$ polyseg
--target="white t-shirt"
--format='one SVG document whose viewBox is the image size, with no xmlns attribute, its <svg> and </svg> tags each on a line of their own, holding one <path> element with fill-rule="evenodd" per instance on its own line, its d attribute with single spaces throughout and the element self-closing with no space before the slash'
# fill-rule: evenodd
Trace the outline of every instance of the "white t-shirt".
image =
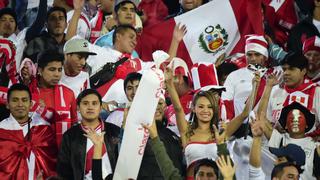
<svg viewBox="0 0 320 180">
<path fill-rule="evenodd" d="M 59 83 L 64 85 L 73 91 L 76 98 L 78 96 L 80 92 L 81 92 L 85 89 L 91 88 L 90 87 L 89 75 L 87 72 L 81 71 L 77 76 L 71 77 L 73 76 L 68 76 L 66 75 L 64 69 L 62 72 L 62 76 Z"/>
<path fill-rule="evenodd" d="M 277 130 L 273 130 L 272 133 L 271 137 L 269 141 L 269 147 L 279 148 L 281 146 L 285 146 L 289 144 L 294 144 L 299 146 L 304 150 L 306 157 L 305 162 L 304 171 L 301 175 L 301 179 L 304 180 L 316 180 L 316 178 L 312 176 L 313 170 L 313 166 L 314 152 L 316 148 L 316 144 L 311 137 L 307 137 L 298 139 L 294 139 L 290 137 L 288 133 L 280 134 Z M 282 145 L 281 143 L 282 140 Z"/>
</svg>

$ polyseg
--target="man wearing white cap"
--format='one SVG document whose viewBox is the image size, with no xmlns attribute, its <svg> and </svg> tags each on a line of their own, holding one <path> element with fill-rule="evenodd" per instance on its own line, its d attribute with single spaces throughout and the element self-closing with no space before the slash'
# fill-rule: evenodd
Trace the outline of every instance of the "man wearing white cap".
<svg viewBox="0 0 320 180">
<path fill-rule="evenodd" d="M 89 74 L 87 72 L 83 71 L 83 69 L 86 63 L 86 59 L 87 59 L 89 55 L 96 55 L 96 53 L 90 51 L 89 48 L 89 43 L 87 40 L 78 38 L 73 38 L 65 43 L 64 48 L 64 55 L 65 59 L 61 78 L 60 83 L 66 86 L 71 89 L 74 93 L 75 97 L 77 97 L 79 93 L 85 89 L 90 88 L 89 78 Z"/>
<path fill-rule="evenodd" d="M 174 81 L 175 89 L 176 89 L 179 96 L 180 102 L 186 115 L 186 119 L 189 119 L 191 103 L 192 102 L 193 94 L 194 94 L 192 89 L 190 86 L 191 82 L 190 77 L 189 79 L 190 75 L 187 65 L 184 60 L 174 57 L 168 67 L 172 67 L 174 75 Z M 173 105 L 169 105 L 166 111 L 166 117 L 168 120 L 168 124 L 169 128 L 175 132 L 177 134 L 179 134 L 178 130 L 176 126 L 176 118 L 174 109 Z"/>
<path fill-rule="evenodd" d="M 230 109 L 234 108 L 234 115 L 236 116 L 240 114 L 243 110 L 246 102 L 252 90 L 252 80 L 257 69 L 262 69 L 266 70 L 266 66 L 268 58 L 268 44 L 264 37 L 259 35 L 248 35 L 246 41 L 245 50 L 246 58 L 248 66 L 234 71 L 228 75 L 224 84 L 226 91 L 222 93 L 222 99 L 225 101 L 233 101 L 234 107 L 229 107 Z M 237 139 L 233 151 L 235 163 L 244 168 L 238 168 L 236 172 L 236 176 L 240 179 L 248 179 L 248 162 L 251 138 L 245 139 L 244 138 L 246 131 L 246 126 L 243 124 L 234 135 Z"/>
</svg>

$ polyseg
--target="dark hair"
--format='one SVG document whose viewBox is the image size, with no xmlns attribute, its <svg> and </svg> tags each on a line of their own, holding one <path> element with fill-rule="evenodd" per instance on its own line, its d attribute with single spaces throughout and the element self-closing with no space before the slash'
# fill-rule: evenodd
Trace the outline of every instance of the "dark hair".
<svg viewBox="0 0 320 180">
<path fill-rule="evenodd" d="M 207 159 L 199 159 L 201 160 L 197 160 L 195 163 L 194 170 L 194 180 L 196 176 L 196 175 L 198 172 L 201 166 L 203 166 L 212 167 L 217 177 L 218 177 L 219 173 L 219 170 L 216 164 L 213 160 Z"/>
<path fill-rule="evenodd" d="M 67 21 L 67 14 L 65 8 L 56 6 L 55 6 L 51 8 L 50 8 L 47 13 L 47 22 L 49 18 L 49 17 L 51 14 L 52 13 L 56 11 L 60 11 L 63 12 L 65 18 Z"/>
<path fill-rule="evenodd" d="M 207 98 L 212 106 L 213 110 L 213 116 L 211 120 L 210 121 L 210 129 L 212 137 L 213 139 L 214 137 L 214 131 L 213 126 L 214 124 L 217 128 L 220 115 L 219 114 L 219 96 L 218 92 L 200 91 L 194 95 L 192 102 L 192 108 L 195 108 L 197 102 L 200 97 L 203 97 Z M 193 134 L 194 136 L 194 131 L 197 127 L 198 129 L 198 120 L 196 115 L 197 114 L 192 111 L 190 117 L 189 122 L 190 120 L 191 124 L 188 129 L 186 133 L 187 138 L 190 138 Z"/>
<path fill-rule="evenodd" d="M 127 24 L 122 24 L 124 25 L 120 25 L 116 27 L 114 32 L 113 34 L 113 38 L 112 40 L 114 45 L 115 43 L 117 34 L 123 34 L 130 29 L 134 31 L 136 33 L 137 33 L 136 29 L 132 26 Z"/>
<path fill-rule="evenodd" d="M 289 52 L 281 62 L 280 64 L 283 65 L 287 64 L 288 65 L 291 67 L 295 67 L 300 69 L 301 70 L 302 70 L 308 67 L 308 61 L 306 57 L 301 53 L 295 52 Z"/>
<path fill-rule="evenodd" d="M 126 87 L 129 81 L 130 82 L 137 80 L 140 81 L 142 77 L 142 74 L 141 74 L 137 72 L 131 72 L 133 73 L 129 73 L 124 80 L 124 91 L 126 91 Z"/>
<path fill-rule="evenodd" d="M 18 23 L 17 22 L 17 15 L 15 11 L 11 8 L 5 7 L 7 8 L 4 8 L 0 9 L 0 18 L 4 15 L 9 15 L 13 17 L 15 21 L 16 25 L 15 29 L 16 28 L 17 28 Z"/>
<path fill-rule="evenodd" d="M 77 100 L 77 105 L 79 106 L 82 99 L 87 96 L 92 94 L 97 96 L 101 105 L 102 105 L 102 98 L 100 94 L 94 89 L 86 89 L 84 90 L 78 95 Z"/>
<path fill-rule="evenodd" d="M 10 97 L 13 91 L 26 91 L 28 94 L 31 102 L 32 98 L 31 92 L 29 88 L 29 87 L 23 84 L 19 83 L 15 84 L 13 84 L 9 89 L 7 93 L 7 102 L 9 102 Z"/>
<path fill-rule="evenodd" d="M 135 10 L 137 13 L 137 8 L 135 4 L 135 3 L 130 0 L 125 0 L 115 5 L 114 10 L 114 11 L 117 15 L 118 10 L 123 6 L 124 6 L 124 5 L 129 3 L 134 5 Z"/>
<path fill-rule="evenodd" d="M 226 76 L 230 74 L 232 72 L 239 69 L 238 68 L 234 63 L 223 63 L 217 67 L 217 73 L 219 81 L 220 81 L 222 77 L 226 75 Z M 222 85 L 221 83 L 220 85 Z"/>
<path fill-rule="evenodd" d="M 47 50 L 43 52 L 38 54 L 37 59 L 38 68 L 43 68 L 47 66 L 48 64 L 48 63 L 56 61 L 61 62 L 63 65 L 64 59 L 64 55 L 55 50 Z"/>
<path fill-rule="evenodd" d="M 285 167 L 289 167 L 292 166 L 296 167 L 300 175 L 303 171 L 299 166 L 298 167 L 295 163 L 291 162 L 285 162 L 283 163 L 282 163 L 275 165 L 271 173 L 271 178 L 275 177 L 279 177 L 283 174 L 283 170 Z"/>
</svg>

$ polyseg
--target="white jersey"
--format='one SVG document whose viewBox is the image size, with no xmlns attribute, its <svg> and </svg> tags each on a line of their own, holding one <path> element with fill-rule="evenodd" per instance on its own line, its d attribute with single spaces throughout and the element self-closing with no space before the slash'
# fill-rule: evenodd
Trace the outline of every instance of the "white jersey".
<svg viewBox="0 0 320 180">
<path fill-rule="evenodd" d="M 78 96 L 80 92 L 81 92 L 85 89 L 91 88 L 90 87 L 89 78 L 89 74 L 86 72 L 82 71 L 76 76 L 68 76 L 66 75 L 64 69 L 62 72 L 62 76 L 60 80 L 59 84 L 61 84 L 67 87 L 73 91 L 76 98 Z"/>
<path fill-rule="evenodd" d="M 295 101 L 300 103 L 306 107 L 307 107 L 308 102 L 312 100 L 313 101 L 313 105 L 312 110 L 315 114 L 316 116 L 316 124 L 319 123 L 320 111 L 320 87 L 316 87 L 316 89 L 312 99 L 309 94 L 306 94 L 300 91 L 297 91 L 290 94 L 284 89 L 280 88 L 278 85 L 272 88 L 267 111 L 267 117 L 270 121 L 274 123 L 277 122 L 280 116 L 283 105 L 288 95 L 289 96 L 290 96 L 289 104 L 292 103 L 292 99 L 295 99 Z"/>
<path fill-rule="evenodd" d="M 226 89 L 226 91 L 222 93 L 222 99 L 225 100 L 233 100 L 234 102 L 235 117 L 236 116 L 241 113 L 245 106 L 245 103 L 249 96 L 252 90 L 252 80 L 254 76 L 254 72 L 250 70 L 247 68 L 241 68 L 229 74 L 224 84 L 224 86 Z"/>
<path fill-rule="evenodd" d="M 273 130 L 271 137 L 269 141 L 269 147 L 279 148 L 279 147 L 288 145 L 289 144 L 295 144 L 299 146 L 304 150 L 306 157 L 305 162 L 304 171 L 301 175 L 301 179 L 304 180 L 315 180 L 316 178 L 312 176 L 313 170 L 313 166 L 314 152 L 316 148 L 316 144 L 311 137 L 307 137 L 298 139 L 294 139 L 290 137 L 288 133 L 280 134 L 277 130 Z"/>
</svg>

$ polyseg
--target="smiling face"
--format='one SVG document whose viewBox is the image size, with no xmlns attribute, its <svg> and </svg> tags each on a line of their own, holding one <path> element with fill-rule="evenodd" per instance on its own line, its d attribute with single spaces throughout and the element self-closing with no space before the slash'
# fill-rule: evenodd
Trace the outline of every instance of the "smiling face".
<svg viewBox="0 0 320 180">
<path fill-rule="evenodd" d="M 162 121 L 163 117 L 164 117 L 164 113 L 166 108 L 166 104 L 164 99 L 160 98 L 158 103 L 154 117 L 155 120 L 158 121 Z"/>
<path fill-rule="evenodd" d="M 96 120 L 99 120 L 99 116 L 102 106 L 101 108 L 101 104 L 97 95 L 93 94 L 89 94 L 83 98 L 82 99 L 78 107 L 79 110 L 82 118 L 83 120 L 88 122 L 92 122 Z"/>
<path fill-rule="evenodd" d="M 27 91 L 19 90 L 15 90 L 14 92 L 13 90 L 8 100 L 8 104 L 7 106 L 10 111 L 10 112 L 15 119 L 19 122 L 19 121 L 23 122 L 27 120 L 28 118 L 28 114 L 31 107 L 31 100 L 29 95 Z"/>
<path fill-rule="evenodd" d="M 213 112 L 213 107 L 209 100 L 209 99 L 204 96 L 202 96 L 197 99 L 194 109 L 194 113 L 195 113 L 198 120 L 199 121 L 206 123 L 211 121 L 212 118 L 214 113 Z"/>
<path fill-rule="evenodd" d="M 306 120 L 304 115 L 301 111 L 297 109 L 293 109 L 293 110 L 289 112 L 288 117 L 287 115 L 286 127 L 288 130 L 289 134 L 304 134 L 307 126 L 306 124 Z"/>
</svg>

